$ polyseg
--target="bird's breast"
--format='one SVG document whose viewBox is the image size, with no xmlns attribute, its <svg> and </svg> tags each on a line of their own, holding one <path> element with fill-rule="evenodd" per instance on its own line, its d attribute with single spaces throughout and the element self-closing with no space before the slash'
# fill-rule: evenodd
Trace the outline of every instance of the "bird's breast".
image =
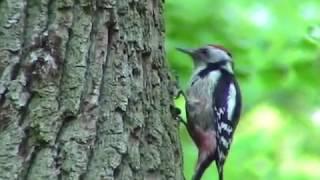
<svg viewBox="0 0 320 180">
<path fill-rule="evenodd" d="M 206 76 L 202 78 L 197 77 L 193 77 L 192 80 L 192 84 L 188 90 L 187 91 L 187 103 L 188 113 L 189 115 L 188 120 L 195 122 L 196 120 L 196 124 L 200 125 L 205 127 L 212 124 L 213 112 L 212 106 L 212 102 L 213 98 L 212 98 L 215 87 L 221 75 L 220 71 L 212 71 Z"/>
</svg>

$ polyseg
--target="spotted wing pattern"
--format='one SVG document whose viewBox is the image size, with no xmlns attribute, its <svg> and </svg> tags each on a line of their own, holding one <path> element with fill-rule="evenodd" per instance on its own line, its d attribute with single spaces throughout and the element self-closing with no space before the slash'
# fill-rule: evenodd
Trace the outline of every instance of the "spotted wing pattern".
<svg viewBox="0 0 320 180">
<path fill-rule="evenodd" d="M 214 91 L 213 108 L 214 113 L 214 117 L 215 129 L 217 133 L 216 139 L 217 141 L 217 149 L 215 153 L 215 158 L 217 167 L 219 174 L 219 180 L 223 180 L 223 167 L 224 163 L 229 151 L 232 140 L 233 135 L 239 120 L 240 113 L 241 107 L 241 97 L 239 87 L 237 83 L 234 78 L 235 77 L 222 69 L 222 74 L 216 87 Z"/>
</svg>

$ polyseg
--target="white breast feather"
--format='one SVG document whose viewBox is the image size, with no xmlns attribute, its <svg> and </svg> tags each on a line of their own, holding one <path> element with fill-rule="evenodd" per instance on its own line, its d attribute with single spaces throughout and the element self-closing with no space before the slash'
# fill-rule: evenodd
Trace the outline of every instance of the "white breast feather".
<svg viewBox="0 0 320 180">
<path fill-rule="evenodd" d="M 218 82 L 218 80 L 221 75 L 220 71 L 213 71 L 211 72 L 210 72 L 208 76 L 208 80 L 211 84 L 210 88 L 208 88 L 208 95 L 212 95 L 213 93 L 213 91 Z"/>
</svg>

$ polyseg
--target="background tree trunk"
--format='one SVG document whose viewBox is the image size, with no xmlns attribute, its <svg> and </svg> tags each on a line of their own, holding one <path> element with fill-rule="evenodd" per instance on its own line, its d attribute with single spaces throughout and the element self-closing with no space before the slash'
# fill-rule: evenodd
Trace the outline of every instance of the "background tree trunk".
<svg viewBox="0 0 320 180">
<path fill-rule="evenodd" d="M 176 122 L 173 119 L 170 110 L 174 88 L 164 58 L 164 38 L 163 1 L 155 0 L 136 1 L 132 0 L 1 0 L 0 5 L 0 72 L 1 76 L 0 87 L 0 179 L 24 179 L 33 180 L 42 179 L 51 180 L 78 179 L 87 180 L 102 179 L 136 180 L 147 179 L 183 179 L 181 153 Z"/>
</svg>

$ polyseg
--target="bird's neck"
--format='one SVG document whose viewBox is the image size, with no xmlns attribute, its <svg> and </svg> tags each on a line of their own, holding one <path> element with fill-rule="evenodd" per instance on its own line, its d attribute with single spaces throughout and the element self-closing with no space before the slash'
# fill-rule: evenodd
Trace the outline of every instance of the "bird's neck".
<svg viewBox="0 0 320 180">
<path fill-rule="evenodd" d="M 211 72 L 213 71 L 224 70 L 231 74 L 233 74 L 233 66 L 231 61 L 220 61 L 218 62 L 202 64 L 198 64 L 196 68 L 196 74 L 201 77 L 205 77 L 207 75 Z"/>
</svg>

